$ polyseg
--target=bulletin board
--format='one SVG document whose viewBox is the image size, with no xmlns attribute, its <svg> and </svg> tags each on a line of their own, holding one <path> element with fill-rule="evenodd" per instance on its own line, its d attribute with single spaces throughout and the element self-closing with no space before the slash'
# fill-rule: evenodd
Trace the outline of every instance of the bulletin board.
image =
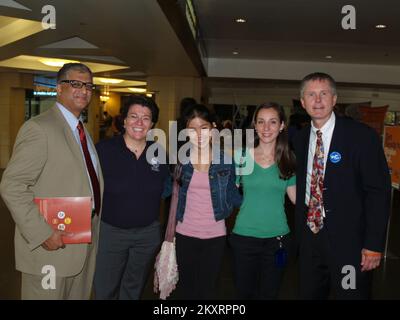
<svg viewBox="0 0 400 320">
<path fill-rule="evenodd" d="M 391 175 L 391 180 L 393 188 L 399 189 L 400 175 L 400 126 L 384 126 L 384 149 L 385 155 L 387 160 Z"/>
</svg>

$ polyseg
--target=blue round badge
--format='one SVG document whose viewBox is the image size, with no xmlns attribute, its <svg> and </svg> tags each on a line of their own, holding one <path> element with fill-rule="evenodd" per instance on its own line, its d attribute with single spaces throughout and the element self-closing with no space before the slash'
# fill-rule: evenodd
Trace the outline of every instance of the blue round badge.
<svg viewBox="0 0 400 320">
<path fill-rule="evenodd" d="M 330 161 L 333 163 L 337 163 L 341 161 L 341 155 L 340 153 L 335 151 L 336 152 L 331 152 L 330 155 Z"/>
</svg>

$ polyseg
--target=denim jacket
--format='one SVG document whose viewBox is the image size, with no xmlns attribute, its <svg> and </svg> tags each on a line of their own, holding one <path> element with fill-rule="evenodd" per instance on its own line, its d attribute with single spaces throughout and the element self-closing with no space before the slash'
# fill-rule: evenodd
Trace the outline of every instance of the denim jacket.
<svg viewBox="0 0 400 320">
<path fill-rule="evenodd" d="M 227 218 L 232 212 L 234 207 L 240 207 L 242 201 L 242 197 L 235 183 L 235 167 L 231 158 L 228 162 L 228 157 L 221 154 L 219 164 L 211 163 L 209 170 L 209 179 L 212 203 L 215 219 L 217 221 Z M 180 174 L 181 185 L 179 192 L 178 202 L 176 215 L 176 219 L 182 222 L 186 206 L 187 192 L 193 174 L 194 168 L 190 162 L 187 164 L 182 165 L 181 176 Z"/>
</svg>

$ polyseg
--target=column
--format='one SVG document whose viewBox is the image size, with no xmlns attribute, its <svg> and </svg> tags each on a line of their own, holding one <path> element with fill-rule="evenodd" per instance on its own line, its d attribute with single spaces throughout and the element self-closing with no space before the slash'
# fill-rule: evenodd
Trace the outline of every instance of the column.
<svg viewBox="0 0 400 320">
<path fill-rule="evenodd" d="M 0 73 L 0 168 L 5 168 L 10 158 L 17 133 L 19 129 L 24 122 L 25 110 L 25 89 L 33 89 L 33 74 L 25 74 L 14 72 L 8 72 L 6 73 Z"/>
</svg>

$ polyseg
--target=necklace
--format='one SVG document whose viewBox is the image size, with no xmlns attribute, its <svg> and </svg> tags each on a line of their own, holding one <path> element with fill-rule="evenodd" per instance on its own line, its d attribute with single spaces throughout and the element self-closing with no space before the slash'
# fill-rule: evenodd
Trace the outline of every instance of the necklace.
<svg viewBox="0 0 400 320">
<path fill-rule="evenodd" d="M 260 151 L 259 152 L 263 161 L 263 162 L 270 163 L 274 161 L 274 155 L 275 154 L 271 153 L 267 155 L 264 152 L 260 147 Z"/>
<path fill-rule="evenodd" d="M 126 146 L 131 152 L 138 153 L 138 152 L 143 150 L 146 144 L 145 143 L 139 146 L 136 146 L 132 144 L 132 145 L 128 143 L 128 142 L 125 138 L 124 141 L 125 139 L 125 144 Z"/>
<path fill-rule="evenodd" d="M 127 145 L 128 149 L 133 152 L 135 153 L 139 153 L 138 152 L 143 150 L 145 148 L 142 146 L 138 147 L 132 146 Z"/>
</svg>

